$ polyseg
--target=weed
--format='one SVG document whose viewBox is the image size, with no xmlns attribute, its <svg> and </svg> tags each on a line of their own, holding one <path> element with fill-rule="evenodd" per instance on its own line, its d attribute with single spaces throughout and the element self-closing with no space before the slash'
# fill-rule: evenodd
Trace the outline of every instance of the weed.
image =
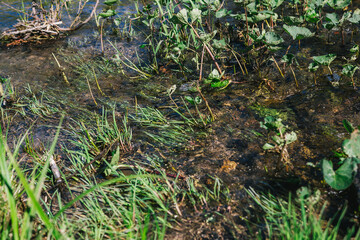
<svg viewBox="0 0 360 240">
<path fill-rule="evenodd" d="M 250 196 L 265 213 L 264 220 L 266 223 L 266 230 L 264 230 L 264 234 L 270 239 L 338 239 L 340 230 L 340 225 L 347 210 L 345 206 L 338 217 L 336 213 L 325 225 L 323 217 L 326 207 L 326 203 L 321 207 L 320 212 L 317 204 L 320 198 L 320 193 L 318 190 L 313 194 L 305 187 L 298 190 L 296 200 L 294 203 L 290 193 L 287 201 L 277 198 L 270 194 L 266 195 L 257 193 L 252 189 L 248 189 L 247 191 Z M 356 231 L 355 225 L 351 228 L 347 229 L 344 239 L 352 239 L 353 236 L 357 240 L 360 236 L 360 230 Z M 259 233 L 257 237 L 259 240 L 264 238 Z"/>
</svg>

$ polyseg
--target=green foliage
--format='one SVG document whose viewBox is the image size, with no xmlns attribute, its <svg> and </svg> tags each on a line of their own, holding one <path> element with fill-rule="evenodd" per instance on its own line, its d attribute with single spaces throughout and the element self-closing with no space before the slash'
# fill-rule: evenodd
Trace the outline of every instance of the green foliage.
<svg viewBox="0 0 360 240">
<path fill-rule="evenodd" d="M 260 225 L 266 224 L 262 233 L 258 233 L 258 239 L 263 239 L 265 234 L 267 239 L 296 239 L 300 240 L 317 239 L 338 239 L 340 229 L 340 225 L 346 213 L 346 207 L 342 207 L 340 215 L 334 214 L 332 218 L 326 222 L 324 217 L 324 213 L 326 206 L 326 202 L 322 207 L 318 205 L 321 198 L 321 194 L 319 190 L 312 193 L 308 188 L 304 187 L 297 190 L 297 194 L 295 199 L 293 199 L 290 193 L 288 200 L 281 199 L 269 194 L 256 193 L 252 188 L 245 190 L 255 202 L 264 212 Z M 355 235 L 355 239 L 360 238 L 360 230 L 356 230 L 355 226 L 346 229 L 346 237 L 343 239 L 351 239 Z"/>
<path fill-rule="evenodd" d="M 260 122 L 260 126 L 270 132 L 271 131 L 275 133 L 271 138 L 272 142 L 273 143 L 266 143 L 263 145 L 263 149 L 266 150 L 274 150 L 279 153 L 281 157 L 281 161 L 286 165 L 288 166 L 291 164 L 290 161 L 290 157 L 288 153 L 287 146 L 297 140 L 297 134 L 293 131 L 289 132 L 285 132 L 287 131 L 287 126 L 286 126 L 282 123 L 282 119 L 278 118 L 275 118 L 271 116 L 269 116 L 264 119 L 264 122 Z"/>
<path fill-rule="evenodd" d="M 326 54 L 328 55 L 317 56 L 313 56 L 313 59 L 315 63 L 322 65 L 329 66 L 333 60 L 334 61 L 336 58 L 336 54 Z"/>
<path fill-rule="evenodd" d="M 108 18 L 116 15 L 116 14 L 115 10 L 109 9 L 105 12 L 99 13 L 99 16 L 103 18 Z"/>
<path fill-rule="evenodd" d="M 351 64 L 347 64 L 343 66 L 342 74 L 348 77 L 352 78 L 355 73 L 359 68 L 360 67 Z"/>
<path fill-rule="evenodd" d="M 358 166 L 356 165 L 360 164 L 360 136 L 359 129 L 355 129 L 348 120 L 344 120 L 344 125 L 347 131 L 351 133 L 351 138 L 343 141 L 342 148 L 344 155 L 339 155 L 342 163 L 339 168 L 335 172 L 333 169 L 333 165 L 331 161 L 324 159 L 322 161 L 322 168 L 325 180 L 330 186 L 336 190 L 343 190 L 349 187 L 352 183 L 357 171 Z"/>
<path fill-rule="evenodd" d="M 293 26 L 289 26 L 285 24 L 284 23 L 283 27 L 286 32 L 292 36 L 293 40 L 300 40 L 306 38 L 308 38 L 314 36 L 314 32 L 313 34 L 308 28 L 302 27 Z"/>
</svg>

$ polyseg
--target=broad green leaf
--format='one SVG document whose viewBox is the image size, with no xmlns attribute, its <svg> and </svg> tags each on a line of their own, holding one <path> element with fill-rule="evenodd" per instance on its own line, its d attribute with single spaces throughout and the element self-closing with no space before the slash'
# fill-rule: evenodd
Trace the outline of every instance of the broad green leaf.
<svg viewBox="0 0 360 240">
<path fill-rule="evenodd" d="M 284 139 L 277 135 L 273 135 L 275 136 L 272 136 L 272 139 L 277 145 L 282 146 L 285 144 L 285 139 Z"/>
<path fill-rule="evenodd" d="M 198 96 L 197 96 L 194 98 L 190 96 L 186 96 L 184 97 L 186 101 L 187 101 L 191 104 L 196 105 L 200 104 L 202 101 L 202 99 Z"/>
<path fill-rule="evenodd" d="M 282 133 L 285 131 L 285 126 L 282 122 L 282 119 L 278 118 L 274 118 L 273 116 L 268 116 L 264 118 L 264 122 L 260 122 L 260 127 L 261 127 L 268 130 L 272 130 L 278 133 L 279 133 L 279 128 Z"/>
<path fill-rule="evenodd" d="M 349 22 L 356 24 L 360 22 L 360 9 L 356 9 L 355 11 L 354 9 L 353 15 L 349 18 L 348 19 Z"/>
<path fill-rule="evenodd" d="M 325 17 L 326 21 L 332 22 L 330 23 L 334 26 L 337 26 L 338 25 L 340 20 L 339 19 L 338 15 L 334 12 L 335 13 L 327 13 L 326 15 L 326 19 Z"/>
<path fill-rule="evenodd" d="M 308 67 L 308 68 L 310 72 L 314 72 L 317 71 L 318 67 L 319 69 L 319 64 L 315 62 L 311 62 Z"/>
<path fill-rule="evenodd" d="M 221 18 L 226 16 L 230 13 L 224 8 L 216 12 L 215 17 L 217 18 Z"/>
<path fill-rule="evenodd" d="M 108 0 L 104 2 L 104 4 L 109 5 L 109 6 L 114 4 L 118 1 L 116 0 Z"/>
<path fill-rule="evenodd" d="M 227 45 L 225 41 L 225 39 L 217 40 L 218 39 L 213 39 L 213 41 L 212 45 L 214 48 L 223 50 L 226 49 L 226 45 Z"/>
<path fill-rule="evenodd" d="M 360 68 L 358 66 L 350 65 L 352 64 L 347 64 L 343 66 L 342 74 L 351 78 L 352 78 L 356 71 L 357 70 Z"/>
<path fill-rule="evenodd" d="M 200 33 L 200 38 L 203 42 L 207 43 L 211 41 L 215 36 L 217 32 L 217 30 L 214 31 L 210 33 L 206 33 L 204 32 Z"/>
<path fill-rule="evenodd" d="M 271 7 L 272 11 L 273 10 L 279 7 L 284 1 L 285 0 L 268 0 L 267 2 Z"/>
<path fill-rule="evenodd" d="M 281 36 L 274 32 L 266 32 L 264 36 L 265 43 L 269 45 L 278 45 L 284 42 L 283 38 L 281 38 Z"/>
<path fill-rule="evenodd" d="M 104 18 L 108 18 L 116 15 L 116 14 L 115 10 L 112 10 L 110 9 L 105 12 L 101 13 L 99 13 L 100 18 L 101 17 Z"/>
<path fill-rule="evenodd" d="M 178 19 L 181 23 L 188 24 L 188 10 L 184 8 L 180 10 L 176 15 Z"/>
<path fill-rule="evenodd" d="M 301 40 L 301 39 L 310 37 L 314 36 L 314 32 L 313 34 L 308 28 L 295 26 L 289 26 L 285 24 L 284 23 L 283 27 L 287 33 L 291 35 L 294 41 L 295 40 Z"/>
<path fill-rule="evenodd" d="M 339 168 L 335 171 L 333 170 L 333 166 L 332 162 L 325 159 L 322 162 L 322 169 L 325 181 L 333 188 L 336 190 L 343 190 L 347 188 L 351 185 L 357 170 L 357 166 L 356 161 L 355 161 L 351 158 L 347 158 L 340 168 Z"/>
<path fill-rule="evenodd" d="M 359 51 L 359 45 L 355 44 L 350 50 L 351 53 L 358 53 Z"/>
<path fill-rule="evenodd" d="M 223 81 L 213 82 L 211 83 L 211 87 L 216 88 L 220 88 L 222 89 L 227 87 L 230 83 L 230 82 L 229 80 L 225 80 Z"/>
<path fill-rule="evenodd" d="M 309 0 L 308 2 L 308 6 L 309 8 L 318 9 L 324 7 L 324 6 L 326 2 L 326 0 Z"/>
<path fill-rule="evenodd" d="M 275 146 L 269 143 L 265 143 L 267 144 L 264 144 L 262 148 L 265 150 L 269 150 L 275 148 Z"/>
<path fill-rule="evenodd" d="M 220 81 L 221 77 L 221 76 L 217 69 L 213 69 L 213 71 L 209 74 L 208 79 L 213 80 L 215 80 Z"/>
<path fill-rule="evenodd" d="M 317 23 L 320 19 L 320 17 L 319 13 L 314 10 L 315 9 L 310 8 L 306 11 L 305 16 L 305 18 L 307 22 L 313 23 Z"/>
<path fill-rule="evenodd" d="M 336 59 L 336 54 L 326 54 L 328 55 L 314 56 L 313 58 L 314 62 L 319 63 L 317 64 L 328 66 L 330 65 L 332 61 Z"/>
<path fill-rule="evenodd" d="M 285 138 L 286 144 L 289 144 L 297 140 L 297 135 L 296 133 L 292 131 L 293 132 L 287 133 L 285 134 Z"/>
<path fill-rule="evenodd" d="M 197 21 L 201 22 L 201 12 L 202 14 L 201 10 L 200 10 L 196 8 L 195 8 L 191 10 L 189 14 L 191 19 L 191 23 L 195 23 L 193 22 Z"/>
<path fill-rule="evenodd" d="M 360 158 L 360 137 L 359 130 L 357 129 L 353 131 L 351 135 L 351 138 L 349 139 L 344 140 L 342 147 L 343 150 L 349 157 Z"/>
<path fill-rule="evenodd" d="M 289 25 L 297 25 L 302 24 L 305 20 L 303 16 L 296 17 L 292 16 L 285 16 L 284 19 L 285 23 Z"/>
<path fill-rule="evenodd" d="M 336 10 L 338 10 L 343 9 L 349 5 L 350 5 L 351 1 L 352 0 L 327 0 L 327 2 L 326 3 L 331 7 Z"/>
<path fill-rule="evenodd" d="M 346 130 L 350 133 L 352 133 L 355 129 L 353 126 L 348 120 L 344 119 L 343 122 L 343 124 Z"/>
<path fill-rule="evenodd" d="M 289 64 L 292 64 L 294 62 L 295 56 L 294 54 L 288 53 L 289 54 L 285 54 L 281 59 L 281 62 Z"/>
</svg>

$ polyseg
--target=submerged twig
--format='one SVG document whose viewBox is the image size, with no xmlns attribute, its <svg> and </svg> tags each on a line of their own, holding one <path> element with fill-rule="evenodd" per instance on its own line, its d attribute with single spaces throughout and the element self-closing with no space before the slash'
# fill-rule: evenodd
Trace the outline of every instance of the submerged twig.
<svg viewBox="0 0 360 240">
<path fill-rule="evenodd" d="M 62 73 L 64 80 L 66 83 L 66 84 L 70 85 L 69 81 L 68 80 L 64 70 L 63 67 L 62 67 L 54 54 L 53 52 L 52 54 L 59 68 Z"/>
</svg>

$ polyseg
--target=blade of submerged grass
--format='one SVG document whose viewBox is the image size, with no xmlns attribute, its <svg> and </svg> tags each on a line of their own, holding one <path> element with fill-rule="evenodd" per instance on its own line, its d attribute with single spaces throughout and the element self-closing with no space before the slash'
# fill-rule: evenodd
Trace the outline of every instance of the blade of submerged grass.
<svg viewBox="0 0 360 240">
<path fill-rule="evenodd" d="M 145 177 L 154 179 L 160 177 L 156 175 L 145 174 L 141 174 L 143 175 L 125 176 L 112 179 L 109 180 L 96 185 L 85 191 L 80 194 L 75 198 L 68 203 L 62 208 L 54 215 L 54 220 L 56 220 L 59 216 L 76 202 L 81 199 L 85 197 L 85 196 L 99 188 L 118 182 L 134 179 L 141 178 Z"/>
</svg>

